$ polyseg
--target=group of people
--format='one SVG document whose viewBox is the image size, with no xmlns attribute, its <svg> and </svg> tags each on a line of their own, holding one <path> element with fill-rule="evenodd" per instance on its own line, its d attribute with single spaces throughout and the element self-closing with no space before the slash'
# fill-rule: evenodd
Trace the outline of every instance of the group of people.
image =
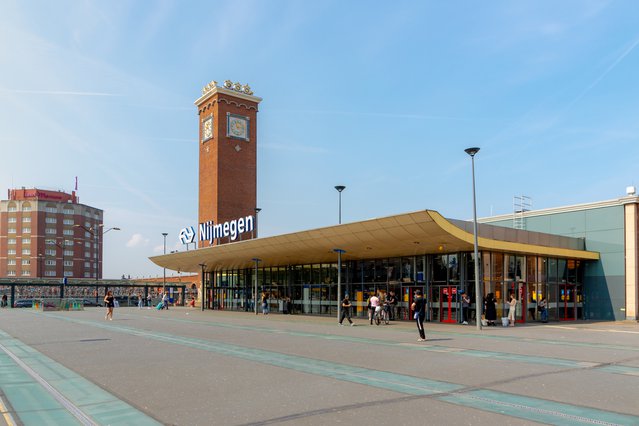
<svg viewBox="0 0 639 426">
<path fill-rule="evenodd" d="M 496 326 L 495 322 L 497 317 L 496 300 L 494 293 L 488 293 L 484 300 L 484 310 L 486 325 L 489 326 Z M 508 326 L 514 327 L 516 322 L 516 313 L 518 301 L 514 293 L 510 293 L 507 300 L 508 310 L 507 319 L 508 317 Z M 545 324 L 548 320 L 547 302 L 545 297 L 542 297 L 537 304 L 537 308 L 540 314 L 540 318 Z M 535 313 L 534 299 L 531 299 L 529 306 L 529 311 L 531 314 L 533 320 L 535 320 L 534 311 Z"/>
<path fill-rule="evenodd" d="M 375 315 L 380 313 L 381 309 L 386 309 L 391 320 L 395 319 L 395 314 L 397 303 L 397 298 L 394 291 L 390 291 L 383 300 L 379 297 L 377 292 L 374 292 L 367 301 L 368 315 L 369 322 L 372 326 Z M 419 337 L 418 342 L 426 341 L 425 331 L 423 324 L 425 319 L 426 309 L 426 303 L 421 290 L 415 290 L 413 301 L 411 305 L 411 310 L 418 329 Z M 352 304 L 347 293 L 341 303 L 341 312 L 338 325 L 343 326 L 344 319 L 347 319 L 351 326 L 354 326 L 351 315 Z"/>
</svg>

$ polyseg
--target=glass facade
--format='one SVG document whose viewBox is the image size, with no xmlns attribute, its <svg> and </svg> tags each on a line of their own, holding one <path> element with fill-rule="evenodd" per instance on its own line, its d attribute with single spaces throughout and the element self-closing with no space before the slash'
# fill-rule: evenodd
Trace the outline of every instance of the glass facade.
<svg viewBox="0 0 639 426">
<path fill-rule="evenodd" d="M 342 292 L 351 296 L 354 317 L 367 317 L 367 300 L 376 291 L 383 301 L 389 292 L 394 292 L 398 300 L 395 317 L 401 320 L 412 320 L 410 308 L 415 290 L 421 289 L 428 298 L 427 321 L 462 323 L 461 293 L 466 292 L 472 301 L 468 311 L 469 320 L 475 320 L 475 297 L 474 256 L 472 252 L 462 252 L 364 260 L 342 261 L 342 270 L 338 271 L 337 262 L 299 265 L 264 267 L 211 272 L 205 273 L 206 308 L 243 311 L 254 311 L 256 293 L 259 302 L 263 292 L 267 295 L 270 311 L 312 315 L 337 316 L 337 275 L 341 273 Z M 583 279 L 584 262 L 576 259 L 563 259 L 494 252 L 480 252 L 480 273 L 483 295 L 492 293 L 496 299 L 497 319 L 507 316 L 509 295 L 514 295 L 518 301 L 516 316 L 518 322 L 540 321 L 538 302 L 545 297 L 548 304 L 548 319 L 553 321 L 583 319 L 585 310 Z"/>
</svg>

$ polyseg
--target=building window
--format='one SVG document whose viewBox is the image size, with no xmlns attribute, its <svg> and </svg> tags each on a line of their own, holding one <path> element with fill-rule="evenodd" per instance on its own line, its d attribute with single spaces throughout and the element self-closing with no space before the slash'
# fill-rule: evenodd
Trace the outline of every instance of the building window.
<svg viewBox="0 0 639 426">
<path fill-rule="evenodd" d="M 66 261 L 65 259 L 64 264 L 65 267 L 70 266 L 72 267 L 73 265 L 73 261 L 67 260 Z"/>
<path fill-rule="evenodd" d="M 29 259 L 22 259 L 21 264 L 24 266 L 29 265 L 31 264 L 31 260 Z M 14 261 L 15 263 L 15 260 Z"/>
<path fill-rule="evenodd" d="M 50 266 L 55 266 L 56 264 L 56 260 L 45 260 L 45 265 Z"/>
<path fill-rule="evenodd" d="M 54 249 L 46 249 L 45 252 L 46 255 L 55 256 L 56 254 L 56 250 Z"/>
<path fill-rule="evenodd" d="M 52 270 L 47 270 L 44 275 L 50 277 L 56 276 L 56 271 Z"/>
<path fill-rule="evenodd" d="M 85 242 L 85 246 L 86 248 L 90 248 L 91 244 L 90 246 L 90 242 Z"/>
<path fill-rule="evenodd" d="M 28 248 L 23 248 L 22 250 L 22 254 L 25 255 L 29 255 L 31 254 L 31 250 Z"/>
<path fill-rule="evenodd" d="M 72 219 L 64 219 L 63 222 L 64 225 L 74 225 L 74 220 Z"/>
<path fill-rule="evenodd" d="M 14 249 L 8 249 L 8 255 L 14 255 L 16 254 L 16 250 Z"/>
<path fill-rule="evenodd" d="M 22 244 L 25 245 L 26 245 L 31 243 L 31 239 L 29 238 L 22 238 Z"/>
<path fill-rule="evenodd" d="M 54 228 L 46 228 L 45 231 L 46 234 L 56 234 L 56 229 Z"/>
<path fill-rule="evenodd" d="M 63 212 L 63 214 L 69 215 L 73 215 L 74 214 L 74 210 L 72 209 L 64 209 Z M 72 218 L 71 221 L 72 222 L 73 222 Z"/>
<path fill-rule="evenodd" d="M 9 238 L 8 240 L 8 244 L 11 245 L 17 244 L 16 243 L 16 239 L 14 238 Z"/>
<path fill-rule="evenodd" d="M 64 229 L 63 232 L 64 235 L 72 236 L 74 234 L 73 229 Z"/>
<path fill-rule="evenodd" d="M 16 274 L 15 270 L 8 270 L 7 273 L 7 275 L 11 277 L 12 276 L 16 276 Z"/>
<path fill-rule="evenodd" d="M 55 207 L 46 207 L 45 210 L 48 213 L 57 213 L 57 208 Z"/>
<path fill-rule="evenodd" d="M 85 278 L 90 278 L 91 276 L 92 275 L 88 272 L 85 272 L 84 275 Z"/>
<path fill-rule="evenodd" d="M 91 228 L 91 223 L 87 221 L 86 220 L 84 226 L 87 228 Z"/>
<path fill-rule="evenodd" d="M 8 233 L 16 233 L 16 228 L 8 228 Z"/>
<path fill-rule="evenodd" d="M 30 270 L 22 270 L 21 273 L 22 276 L 29 276 L 30 274 Z"/>
<path fill-rule="evenodd" d="M 16 206 L 9 206 L 8 208 L 8 212 L 15 212 L 17 211 Z"/>
<path fill-rule="evenodd" d="M 90 266 L 90 262 L 84 262 L 84 266 L 85 268 L 89 268 Z"/>
<path fill-rule="evenodd" d="M 45 219 L 45 223 L 53 224 L 57 223 L 57 219 L 54 217 L 46 217 Z"/>
<path fill-rule="evenodd" d="M 16 265 L 16 259 L 9 259 L 8 258 L 7 265 L 11 266 Z"/>
<path fill-rule="evenodd" d="M 28 204 L 26 204 L 22 206 L 22 211 L 25 212 L 31 212 L 31 206 Z"/>
<path fill-rule="evenodd" d="M 25 223 L 31 223 L 31 217 L 29 216 L 25 216 L 22 218 L 22 222 Z"/>
<path fill-rule="evenodd" d="M 31 228 L 29 227 L 24 227 L 22 230 L 23 233 L 31 233 Z"/>
<path fill-rule="evenodd" d="M 67 277 L 72 277 L 73 275 L 73 271 L 64 271 L 64 276 Z"/>
<path fill-rule="evenodd" d="M 64 250 L 64 256 L 73 256 L 74 254 L 75 253 L 71 250 Z"/>
<path fill-rule="evenodd" d="M 85 238 L 89 238 L 91 237 L 91 233 L 87 232 L 85 232 Z"/>
<path fill-rule="evenodd" d="M 8 223 L 16 223 L 17 219 L 16 217 L 9 217 L 8 219 Z"/>
</svg>

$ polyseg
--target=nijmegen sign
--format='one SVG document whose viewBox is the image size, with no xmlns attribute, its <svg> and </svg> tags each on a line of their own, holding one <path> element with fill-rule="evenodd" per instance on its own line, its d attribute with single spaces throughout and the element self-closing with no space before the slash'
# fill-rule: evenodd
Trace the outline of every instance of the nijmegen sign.
<svg viewBox="0 0 639 426">
<path fill-rule="evenodd" d="M 237 239 L 239 235 L 245 232 L 250 232 L 254 230 L 254 216 L 247 216 L 242 218 L 236 219 L 219 224 L 216 224 L 212 221 L 200 223 L 198 227 L 199 241 L 208 241 L 212 245 L 214 240 L 219 238 L 228 237 L 233 241 Z M 190 226 L 182 229 L 179 235 L 179 239 L 183 244 L 196 243 L 196 233 L 194 227 Z"/>
</svg>

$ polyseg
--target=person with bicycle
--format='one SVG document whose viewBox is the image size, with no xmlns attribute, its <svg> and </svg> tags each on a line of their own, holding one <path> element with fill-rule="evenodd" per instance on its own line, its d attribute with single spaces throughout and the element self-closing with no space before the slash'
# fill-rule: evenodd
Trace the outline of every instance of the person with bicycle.
<svg viewBox="0 0 639 426">
<path fill-rule="evenodd" d="M 369 303 L 368 303 L 370 307 L 369 309 L 369 313 L 370 325 L 372 325 L 375 318 L 376 312 L 377 314 L 377 309 L 380 305 L 380 301 L 378 297 L 374 291 L 372 295 L 369 299 Z"/>
</svg>

